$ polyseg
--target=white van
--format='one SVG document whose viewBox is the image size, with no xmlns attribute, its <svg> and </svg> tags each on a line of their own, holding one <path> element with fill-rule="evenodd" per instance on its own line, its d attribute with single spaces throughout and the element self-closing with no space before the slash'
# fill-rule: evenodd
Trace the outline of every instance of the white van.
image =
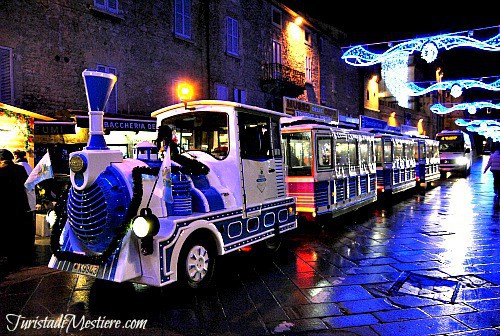
<svg viewBox="0 0 500 336">
<path fill-rule="evenodd" d="M 459 172 L 466 176 L 470 174 L 470 168 L 472 164 L 473 155 L 472 152 L 472 145 L 470 137 L 468 134 L 460 130 L 444 130 L 437 134 L 435 139 L 439 141 L 440 164 L 439 168 L 442 178 L 448 172 Z"/>
</svg>

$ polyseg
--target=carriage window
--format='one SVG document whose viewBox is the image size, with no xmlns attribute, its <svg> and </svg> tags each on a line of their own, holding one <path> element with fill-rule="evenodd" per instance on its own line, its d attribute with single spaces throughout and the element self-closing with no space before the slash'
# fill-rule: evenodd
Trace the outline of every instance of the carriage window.
<svg viewBox="0 0 500 336">
<path fill-rule="evenodd" d="M 272 157 L 271 148 L 271 140 L 270 121 L 269 117 L 261 116 L 240 112 L 238 116 L 238 122 L 240 137 L 240 143 L 241 157 L 244 159 L 253 159 L 257 160 L 262 159 L 269 159 Z"/>
<path fill-rule="evenodd" d="M 434 158 L 438 158 L 440 157 L 439 150 L 439 146 L 440 145 L 436 144 L 434 145 L 433 146 L 433 156 Z"/>
<path fill-rule="evenodd" d="M 399 160 L 404 158 L 403 148 L 403 144 L 399 141 L 396 141 L 394 145 L 394 156 L 395 160 Z"/>
<path fill-rule="evenodd" d="M 228 129 L 228 118 L 226 113 L 197 111 L 196 113 L 190 113 L 173 116 L 162 120 L 162 125 L 168 125 L 171 129 L 176 142 L 181 151 L 202 151 L 207 153 L 218 159 L 223 159 L 227 156 L 229 148 Z"/>
<path fill-rule="evenodd" d="M 392 157 L 392 150 L 393 144 L 391 140 L 389 139 L 388 139 L 383 142 L 383 152 L 384 162 L 388 163 L 393 161 Z"/>
<path fill-rule="evenodd" d="M 367 139 L 363 139 L 360 144 L 360 163 L 361 165 L 365 165 L 369 163 L 370 162 L 369 151 L 369 144 Z"/>
<path fill-rule="evenodd" d="M 349 164 L 352 166 L 357 166 L 359 165 L 358 158 L 358 140 L 356 139 L 349 139 L 348 142 Z"/>
<path fill-rule="evenodd" d="M 425 157 L 427 149 L 427 147 L 426 143 L 422 142 L 418 142 L 417 145 L 417 149 L 415 152 L 415 160 L 421 160 L 419 159 Z"/>
<path fill-rule="evenodd" d="M 375 141 L 375 154 L 376 164 L 379 166 L 383 164 L 383 154 L 382 141 L 380 138 L 376 138 Z"/>
<path fill-rule="evenodd" d="M 434 157 L 434 151 L 435 149 L 433 145 L 431 144 L 426 144 L 427 151 L 426 154 L 426 158 L 430 159 Z"/>
<path fill-rule="evenodd" d="M 348 148 L 349 150 L 347 139 L 336 139 L 335 154 L 336 152 L 336 165 L 337 167 L 341 167 L 348 166 L 348 157 L 349 153 Z"/>
<path fill-rule="evenodd" d="M 331 138 L 329 137 L 318 137 L 317 141 L 318 163 L 318 170 L 323 170 L 330 169 L 334 166 L 333 165 L 331 146 Z"/>
<path fill-rule="evenodd" d="M 403 146 L 403 157 L 407 160 L 409 160 L 413 158 L 414 156 L 414 144 L 412 143 L 404 143 Z"/>
<path fill-rule="evenodd" d="M 283 139 L 285 146 L 285 161 L 288 167 L 288 175 L 293 176 L 311 176 L 312 172 L 311 163 L 311 132 L 298 132 L 296 133 L 283 133 Z"/>
</svg>

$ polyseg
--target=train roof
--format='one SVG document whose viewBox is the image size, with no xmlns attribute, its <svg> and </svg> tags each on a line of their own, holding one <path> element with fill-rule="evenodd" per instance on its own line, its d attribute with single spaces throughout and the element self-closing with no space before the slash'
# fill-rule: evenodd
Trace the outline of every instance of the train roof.
<svg viewBox="0 0 500 336">
<path fill-rule="evenodd" d="M 373 136 L 373 134 L 369 132 L 363 130 L 355 129 L 348 127 L 344 127 L 335 123 L 329 123 L 306 117 L 294 117 L 290 118 L 287 118 L 287 120 L 282 120 L 282 133 L 288 133 L 296 131 L 323 130 L 325 130 L 337 132 L 341 132 L 360 135 Z"/>
<path fill-rule="evenodd" d="M 284 113 L 272 110 L 262 108 L 245 104 L 230 101 L 216 100 L 196 100 L 187 102 L 187 104 L 181 103 L 176 104 L 165 107 L 157 110 L 151 113 L 151 117 L 164 118 L 163 114 L 176 110 L 183 109 L 187 109 L 191 111 L 202 110 L 205 108 L 213 107 L 217 106 L 234 108 L 235 109 L 245 109 L 278 116 L 283 118 L 287 118 L 291 116 Z"/>
</svg>

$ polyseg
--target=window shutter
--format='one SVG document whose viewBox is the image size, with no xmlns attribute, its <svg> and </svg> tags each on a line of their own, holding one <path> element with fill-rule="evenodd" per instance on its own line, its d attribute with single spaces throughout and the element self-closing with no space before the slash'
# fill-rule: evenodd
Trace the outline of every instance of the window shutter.
<svg viewBox="0 0 500 336">
<path fill-rule="evenodd" d="M 0 101 L 8 104 L 12 104 L 12 79 L 11 58 L 11 50 L 9 49 L 0 48 Z"/>
<path fill-rule="evenodd" d="M 228 100 L 228 90 L 226 86 L 222 85 L 217 85 L 217 99 L 220 100 Z"/>
<path fill-rule="evenodd" d="M 118 11 L 118 1 L 116 0 L 108 0 L 108 7 L 109 9 L 114 11 Z"/>
</svg>

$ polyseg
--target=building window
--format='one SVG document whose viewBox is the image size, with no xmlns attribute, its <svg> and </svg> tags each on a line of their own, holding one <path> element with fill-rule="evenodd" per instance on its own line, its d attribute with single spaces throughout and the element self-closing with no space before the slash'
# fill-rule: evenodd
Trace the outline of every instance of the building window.
<svg viewBox="0 0 500 336">
<path fill-rule="evenodd" d="M 97 7 L 111 12 L 118 13 L 118 0 L 94 0 L 94 5 Z"/>
<path fill-rule="evenodd" d="M 104 110 L 104 112 L 109 113 L 114 113 L 114 114 L 118 113 L 117 105 L 117 84 L 116 82 L 111 93 L 107 104 Z M 114 74 L 116 77 L 117 73 L 117 72 L 116 68 L 98 64 L 97 67 L 97 71 Z"/>
<path fill-rule="evenodd" d="M 323 53 L 325 49 L 324 44 L 325 46 L 325 39 L 321 36 L 320 38 L 319 36 L 318 43 L 318 48 L 320 53 L 323 54 Z"/>
<path fill-rule="evenodd" d="M 234 90 L 234 101 L 239 103 L 246 104 L 246 92 L 247 91 L 236 88 Z"/>
<path fill-rule="evenodd" d="M 310 56 L 306 56 L 305 61 L 305 78 L 306 82 L 311 83 L 312 81 L 312 59 Z"/>
<path fill-rule="evenodd" d="M 6 48 L 0 47 L 0 102 L 6 103 L 8 104 L 12 104 L 13 93 L 12 76 L 12 56 L 10 48 Z"/>
<path fill-rule="evenodd" d="M 239 54 L 239 34 L 238 30 L 239 24 L 237 20 L 230 17 L 227 17 L 226 22 L 226 43 L 227 53 L 236 56 L 240 55 Z"/>
<path fill-rule="evenodd" d="M 280 66 L 282 62 L 282 47 L 280 42 L 276 40 L 272 40 L 272 58 L 271 62 L 273 65 L 273 78 L 276 79 L 281 79 L 281 66 Z"/>
<path fill-rule="evenodd" d="M 272 24 L 281 29 L 282 27 L 282 12 L 278 9 L 276 7 L 272 7 Z"/>
<path fill-rule="evenodd" d="M 175 12 L 175 34 L 182 37 L 190 39 L 191 37 L 191 0 L 174 0 Z"/>
<path fill-rule="evenodd" d="M 306 28 L 304 31 L 305 33 L 304 35 L 305 39 L 305 43 L 309 45 L 313 44 L 311 42 L 312 38 L 311 35 L 311 31 Z"/>
<path fill-rule="evenodd" d="M 219 84 L 216 84 L 216 99 L 219 100 L 223 100 L 227 101 L 228 99 L 228 90 L 227 86 Z"/>
<path fill-rule="evenodd" d="M 276 40 L 272 40 L 272 63 L 282 64 L 282 47 L 280 42 Z"/>
</svg>

